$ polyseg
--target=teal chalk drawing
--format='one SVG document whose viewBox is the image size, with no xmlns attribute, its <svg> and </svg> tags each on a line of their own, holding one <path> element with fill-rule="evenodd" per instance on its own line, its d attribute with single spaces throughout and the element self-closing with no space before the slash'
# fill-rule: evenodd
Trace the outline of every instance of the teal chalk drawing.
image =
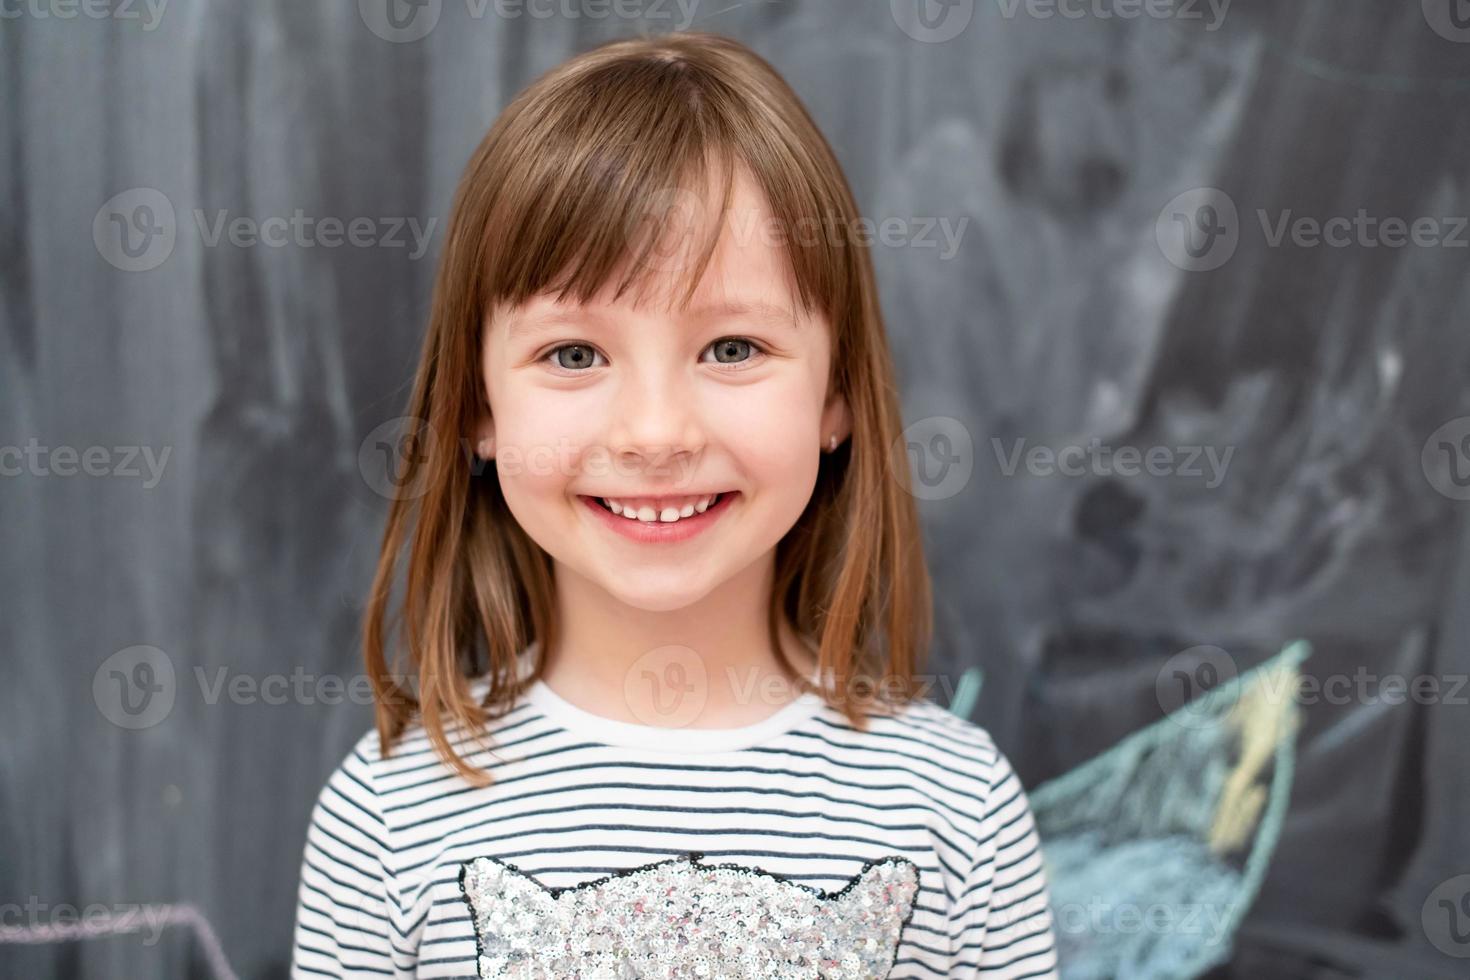
<svg viewBox="0 0 1470 980">
<path fill-rule="evenodd" d="M 1299 667 L 1312 651 L 1306 640 L 1296 640 L 1264 663 L 1179 708 L 1190 713 L 1187 724 L 1168 716 L 1130 735 L 1100 755 L 1028 793 L 1042 845 L 1062 980 L 1191 980 L 1229 959 L 1234 935 L 1256 895 L 1279 838 L 1294 775 L 1296 733 L 1300 724 Z"/>
<path fill-rule="evenodd" d="M 947 709 L 962 719 L 969 719 L 974 712 L 983 682 L 983 671 L 978 667 L 971 667 L 963 673 Z"/>
</svg>

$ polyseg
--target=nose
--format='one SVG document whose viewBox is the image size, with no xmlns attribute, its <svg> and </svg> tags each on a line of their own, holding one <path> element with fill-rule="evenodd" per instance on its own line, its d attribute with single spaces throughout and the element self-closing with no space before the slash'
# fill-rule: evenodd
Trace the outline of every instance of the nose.
<svg viewBox="0 0 1470 980">
<path fill-rule="evenodd" d="M 699 453 L 704 447 L 706 438 L 695 396 L 688 379 L 676 370 L 643 371 L 638 377 L 630 377 L 620 390 L 613 406 L 608 431 L 608 447 L 616 459 L 640 458 L 653 463 L 676 456 Z"/>
</svg>

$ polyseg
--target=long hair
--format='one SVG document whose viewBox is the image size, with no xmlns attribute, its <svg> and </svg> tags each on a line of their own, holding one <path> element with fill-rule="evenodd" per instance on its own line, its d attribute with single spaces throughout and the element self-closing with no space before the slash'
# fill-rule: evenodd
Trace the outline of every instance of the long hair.
<svg viewBox="0 0 1470 980">
<path fill-rule="evenodd" d="M 821 311 L 833 332 L 829 389 L 845 396 L 853 425 L 850 439 L 823 457 L 813 495 L 796 523 L 777 545 L 768 619 L 773 648 L 789 673 L 796 674 L 776 637 L 781 615 L 816 654 L 821 696 L 863 731 L 866 711 L 908 701 L 932 632 L 931 594 L 903 439 L 894 374 L 866 241 L 799 230 L 857 227 L 861 216 L 835 156 L 794 92 L 769 64 L 737 41 L 700 32 L 608 42 L 563 63 L 517 94 L 476 148 L 457 187 L 436 276 L 428 327 L 406 417 L 398 494 L 393 495 L 363 629 L 365 666 L 374 688 L 377 726 L 383 757 L 417 714 L 437 754 L 473 784 L 488 785 L 492 778 L 460 757 L 445 732 L 455 723 L 477 740 L 541 673 L 544 660 L 522 678 L 517 656 L 535 640 L 542 651 L 554 644 L 554 585 L 550 558 L 520 527 L 508 509 L 492 467 L 466 452 L 479 414 L 489 411 L 480 368 L 487 313 L 549 291 L 587 303 L 619 270 L 618 295 L 655 266 L 644 261 L 660 236 L 633 233 L 714 172 L 726 175 L 719 225 L 725 220 L 734 168 L 742 165 L 763 192 L 805 310 Z M 408 667 L 388 663 L 386 646 L 396 624 Z M 687 303 L 714 249 L 713 238 L 693 269 Z M 400 557 L 405 561 L 400 611 L 390 615 Z M 476 702 L 470 681 L 488 675 L 488 692 Z"/>
</svg>

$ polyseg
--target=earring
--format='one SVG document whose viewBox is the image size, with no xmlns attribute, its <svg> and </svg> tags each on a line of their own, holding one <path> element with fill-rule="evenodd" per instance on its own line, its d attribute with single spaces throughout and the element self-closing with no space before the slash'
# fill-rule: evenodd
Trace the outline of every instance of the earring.
<svg viewBox="0 0 1470 980">
<path fill-rule="evenodd" d="M 828 448 L 829 452 L 835 451 L 837 440 L 836 434 L 832 434 L 829 438 Z"/>
<path fill-rule="evenodd" d="M 480 456 L 486 459 L 490 458 L 493 446 L 493 441 L 487 438 L 481 440 L 478 447 Z"/>
</svg>

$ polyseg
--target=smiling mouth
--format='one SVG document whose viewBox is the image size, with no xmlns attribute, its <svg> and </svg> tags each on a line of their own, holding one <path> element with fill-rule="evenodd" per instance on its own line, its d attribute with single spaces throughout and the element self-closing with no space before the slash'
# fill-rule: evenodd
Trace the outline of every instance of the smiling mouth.
<svg viewBox="0 0 1470 980">
<path fill-rule="evenodd" d="M 696 517 L 713 509 L 728 497 L 735 491 L 723 491 L 716 494 L 702 507 L 691 503 L 679 508 L 668 506 L 659 511 L 651 506 L 645 506 L 636 511 L 621 506 L 615 511 L 607 498 L 583 495 L 583 499 L 593 502 L 610 514 L 636 523 L 653 524 L 673 524 Z"/>
</svg>

